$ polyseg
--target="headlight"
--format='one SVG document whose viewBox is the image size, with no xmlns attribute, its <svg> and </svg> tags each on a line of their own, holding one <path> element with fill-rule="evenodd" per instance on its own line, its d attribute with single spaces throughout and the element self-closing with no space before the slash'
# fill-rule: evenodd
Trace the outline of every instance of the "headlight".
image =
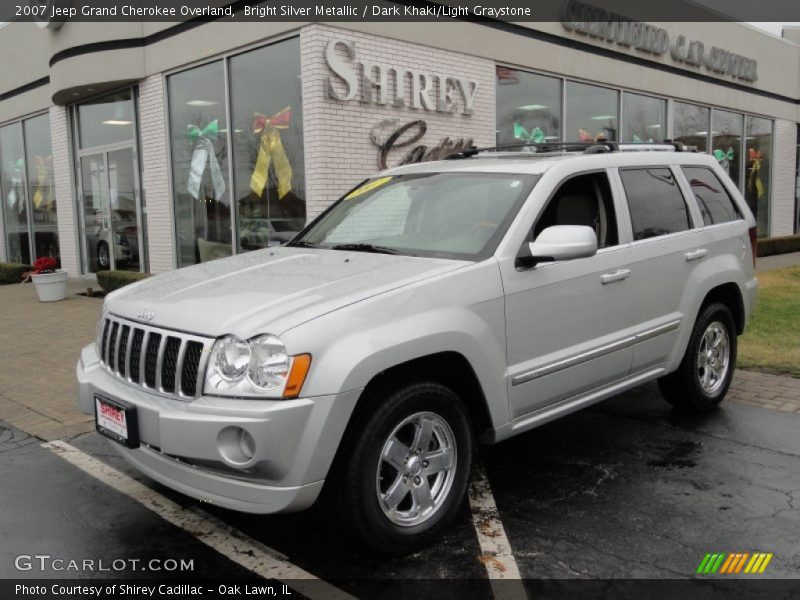
<svg viewBox="0 0 800 600">
<path fill-rule="evenodd" d="M 235 383 L 242 379 L 246 374 L 250 361 L 251 354 L 249 343 L 234 337 L 226 337 L 219 341 L 216 353 L 214 357 L 214 365 L 218 373 L 226 382 Z"/>
<path fill-rule="evenodd" d="M 241 397 L 293 398 L 298 396 L 309 368 L 311 357 L 307 354 L 289 356 L 282 341 L 276 336 L 267 334 L 258 336 L 246 341 L 232 336 L 221 338 L 214 345 L 206 371 L 204 393 L 214 395 Z"/>
</svg>

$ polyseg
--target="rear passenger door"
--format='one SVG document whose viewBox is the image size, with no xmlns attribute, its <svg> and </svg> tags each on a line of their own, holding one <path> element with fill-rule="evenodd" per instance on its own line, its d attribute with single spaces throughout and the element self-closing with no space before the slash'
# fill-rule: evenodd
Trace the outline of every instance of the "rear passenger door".
<svg viewBox="0 0 800 600">
<path fill-rule="evenodd" d="M 691 283 L 693 274 L 708 256 L 706 234 L 699 226 L 699 216 L 686 200 L 678 182 L 678 173 L 673 166 L 619 168 L 618 174 L 628 207 L 632 237 L 631 249 L 632 273 L 631 280 L 634 296 L 635 341 L 632 374 L 662 365 L 668 358 L 678 338 L 680 329 L 693 326 L 694 315 L 688 314 L 692 301 Z"/>
<path fill-rule="evenodd" d="M 710 167 L 699 165 L 688 165 L 681 168 L 686 181 L 685 185 L 695 200 L 701 215 L 707 236 L 708 259 L 723 255 L 733 257 L 744 266 L 744 272 L 747 272 L 752 264 L 749 251 L 748 228 L 743 214 L 737 206 L 722 180 Z M 733 183 L 726 178 L 727 182 L 733 187 Z"/>
</svg>

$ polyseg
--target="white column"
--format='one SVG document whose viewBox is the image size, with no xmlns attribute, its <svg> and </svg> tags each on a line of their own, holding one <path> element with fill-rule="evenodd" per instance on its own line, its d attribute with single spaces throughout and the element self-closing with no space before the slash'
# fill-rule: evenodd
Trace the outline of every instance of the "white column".
<svg viewBox="0 0 800 600">
<path fill-rule="evenodd" d="M 148 242 L 149 269 L 152 274 L 171 270 L 176 267 L 175 234 L 172 200 L 167 128 L 165 115 L 166 107 L 165 81 L 163 75 L 154 75 L 141 81 L 139 91 L 139 101 L 142 181 L 146 211 Z"/>
<path fill-rule="evenodd" d="M 73 174 L 68 112 L 64 106 L 51 106 L 50 111 L 50 125 L 56 198 L 60 254 L 62 268 L 66 269 L 72 278 L 81 275 L 77 208 L 75 196 L 75 184 Z"/>
<path fill-rule="evenodd" d="M 770 208 L 770 236 L 793 235 L 794 219 L 796 174 L 797 125 L 794 121 L 776 120 L 774 132 L 774 145 L 772 194 Z"/>
</svg>

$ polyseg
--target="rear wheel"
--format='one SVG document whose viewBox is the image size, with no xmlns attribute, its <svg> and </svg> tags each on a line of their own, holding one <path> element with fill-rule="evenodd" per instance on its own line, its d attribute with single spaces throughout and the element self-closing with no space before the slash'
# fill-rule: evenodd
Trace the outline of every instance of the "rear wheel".
<svg viewBox="0 0 800 600">
<path fill-rule="evenodd" d="M 659 386 L 662 393 L 669 402 L 678 408 L 698 412 L 713 409 L 722 401 L 730 385 L 735 367 L 737 351 L 737 340 L 734 319 L 729 309 L 722 303 L 713 303 L 704 307 L 697 319 L 685 354 L 677 371 L 659 380 Z"/>
<path fill-rule="evenodd" d="M 97 256 L 98 270 L 106 270 L 110 269 L 110 252 L 108 244 L 104 241 L 100 241 L 97 246 Z"/>
<path fill-rule="evenodd" d="M 343 517 L 349 531 L 362 545 L 385 554 L 404 554 L 414 551 L 435 540 L 452 520 L 464 496 L 470 470 L 473 447 L 468 415 L 458 396 L 448 388 L 435 382 L 418 382 L 367 400 L 374 410 L 355 423 L 337 464 L 338 478 L 335 483 L 338 499 L 338 514 Z"/>
</svg>

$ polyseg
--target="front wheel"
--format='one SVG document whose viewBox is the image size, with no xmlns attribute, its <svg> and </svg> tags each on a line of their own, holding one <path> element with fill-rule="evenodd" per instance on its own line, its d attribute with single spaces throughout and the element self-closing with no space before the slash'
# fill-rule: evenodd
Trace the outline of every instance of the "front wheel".
<svg viewBox="0 0 800 600">
<path fill-rule="evenodd" d="M 723 399 L 729 387 L 734 373 L 737 353 L 737 340 L 734 319 L 728 307 L 720 303 L 713 303 L 703 308 L 694 326 L 686 352 L 677 371 L 659 380 L 660 390 L 668 402 L 681 409 L 696 412 L 706 411 L 715 408 Z"/>
<path fill-rule="evenodd" d="M 473 444 L 468 415 L 458 396 L 449 388 L 434 382 L 420 382 L 407 385 L 374 398 L 366 399 L 373 411 L 355 423 L 337 465 L 338 512 L 344 519 L 349 530 L 357 540 L 369 548 L 384 554 L 405 554 L 416 550 L 433 541 L 452 520 L 464 496 L 471 467 Z"/>
</svg>

